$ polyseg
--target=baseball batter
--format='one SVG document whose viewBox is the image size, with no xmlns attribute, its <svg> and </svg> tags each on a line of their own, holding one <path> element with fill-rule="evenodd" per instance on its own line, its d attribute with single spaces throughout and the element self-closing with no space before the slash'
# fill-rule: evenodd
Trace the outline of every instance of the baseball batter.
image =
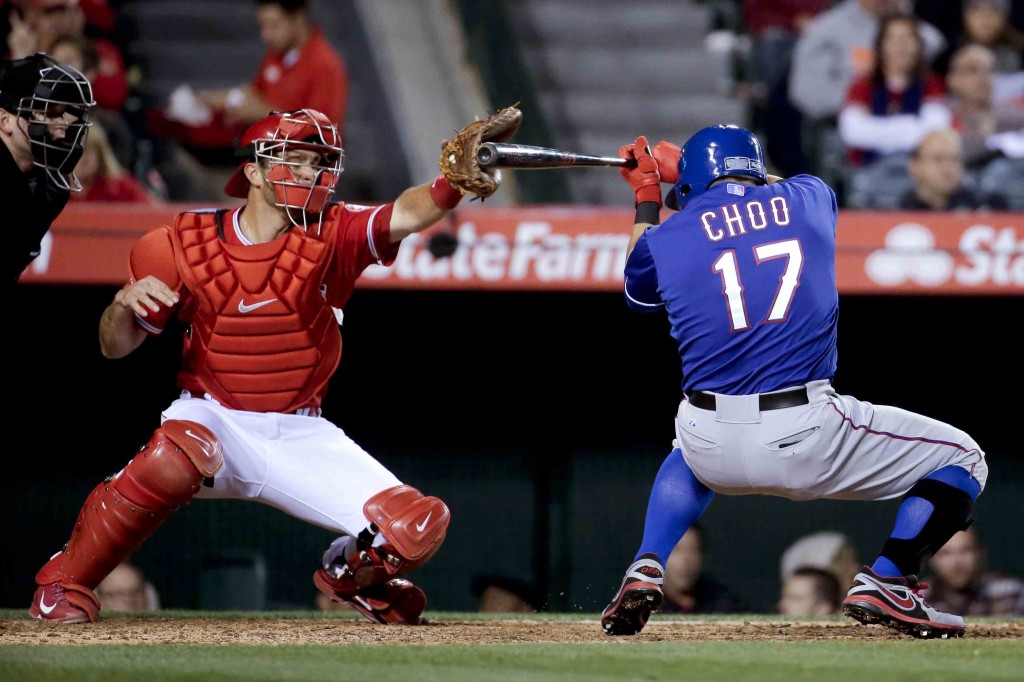
<svg viewBox="0 0 1024 682">
<path fill-rule="evenodd" d="M 988 470 L 982 450 L 969 435 L 951 426 L 898 408 L 875 405 L 836 393 L 830 382 L 836 370 L 837 292 L 834 275 L 838 210 L 834 192 L 818 178 L 804 174 L 787 180 L 767 175 L 759 140 L 742 127 L 719 125 L 700 130 L 686 142 L 676 163 L 662 142 L 652 152 L 643 136 L 619 151 L 638 165 L 621 171 L 636 193 L 637 214 L 625 270 L 625 296 L 636 311 L 666 311 L 682 362 L 684 397 L 677 412 L 675 448 L 661 467 L 651 491 L 642 543 L 617 592 L 603 614 L 602 626 L 609 635 L 636 635 L 662 603 L 663 563 L 682 535 L 704 512 L 716 492 L 733 495 L 768 494 L 795 499 L 882 500 L 904 495 L 893 530 L 876 561 L 856 575 L 842 606 L 844 613 L 864 623 L 881 623 L 917 637 L 958 637 L 964 634 L 963 618 L 937 611 L 923 600 L 917 575 L 923 560 L 971 522 L 973 503 L 985 485 Z M 660 181 L 674 183 L 665 203 L 679 212 L 659 225 Z"/>
<path fill-rule="evenodd" d="M 446 177 L 404 191 L 395 202 L 373 207 L 329 203 L 344 164 L 338 131 L 323 113 L 308 109 L 270 115 L 251 126 L 239 142 L 244 160 L 226 186 L 226 194 L 248 200 L 241 208 L 186 212 L 142 237 L 131 252 L 129 281 L 104 312 L 99 326 L 104 356 L 118 359 L 137 349 L 148 335 L 160 334 L 174 314 L 186 325 L 183 358 L 177 382 L 181 395 L 161 414 L 161 426 L 123 469 L 97 486 L 85 502 L 68 544 L 40 569 L 30 612 L 35 618 L 63 623 L 96 622 L 101 607 L 92 589 L 162 524 L 172 510 L 194 497 L 255 500 L 338 534 L 313 575 L 316 586 L 336 601 L 345 602 L 376 623 L 419 624 L 426 601 L 424 593 L 402 576 L 424 564 L 442 544 L 450 520 L 447 505 L 402 482 L 319 413 L 325 389 L 340 360 L 343 342 L 335 312 L 346 304 L 360 275 L 369 264 L 392 264 L 402 239 L 433 224 L 464 196 Z"/>
</svg>

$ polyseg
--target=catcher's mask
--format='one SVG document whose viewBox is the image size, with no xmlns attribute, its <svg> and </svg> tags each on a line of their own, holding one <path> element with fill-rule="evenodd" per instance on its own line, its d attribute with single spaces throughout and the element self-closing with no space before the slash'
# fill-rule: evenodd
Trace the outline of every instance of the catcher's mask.
<svg viewBox="0 0 1024 682">
<path fill-rule="evenodd" d="M 721 177 L 730 176 L 752 177 L 764 185 L 767 181 L 764 158 L 760 143 L 752 132 L 739 126 L 720 124 L 704 128 L 693 135 L 683 146 L 678 166 L 679 180 L 665 197 L 665 205 L 672 210 L 681 210 L 689 200 L 704 192 L 712 182 Z"/>
<path fill-rule="evenodd" d="M 0 106 L 26 121 L 34 165 L 42 168 L 55 185 L 66 190 L 81 191 L 82 187 L 73 171 L 82 155 L 90 123 L 89 117 L 95 105 L 91 84 L 81 73 L 72 67 L 57 62 L 42 52 L 7 63 L 0 78 Z"/>
<path fill-rule="evenodd" d="M 228 181 L 224 189 L 227 195 L 242 198 L 247 197 L 250 184 L 244 173 L 245 164 L 255 161 L 265 181 L 273 187 L 276 205 L 286 209 L 290 219 L 296 226 L 307 227 L 307 214 L 322 214 L 333 195 L 340 175 L 343 170 L 344 152 L 337 129 L 326 115 L 311 109 L 303 109 L 290 112 L 275 112 L 255 123 L 244 133 L 238 142 L 237 154 L 246 158 Z M 295 152 L 313 152 L 317 159 L 313 160 Z"/>
</svg>

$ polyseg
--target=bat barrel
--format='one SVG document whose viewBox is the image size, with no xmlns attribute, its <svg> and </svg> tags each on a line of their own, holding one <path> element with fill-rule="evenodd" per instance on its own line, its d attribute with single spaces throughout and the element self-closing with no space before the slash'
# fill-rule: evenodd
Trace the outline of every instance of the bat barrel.
<svg viewBox="0 0 1024 682">
<path fill-rule="evenodd" d="M 505 143 L 486 142 L 479 146 L 476 157 L 479 164 L 484 167 L 522 168 L 527 169 L 560 168 L 575 166 L 625 166 L 629 161 L 618 157 L 584 155 L 545 147 Z"/>
</svg>

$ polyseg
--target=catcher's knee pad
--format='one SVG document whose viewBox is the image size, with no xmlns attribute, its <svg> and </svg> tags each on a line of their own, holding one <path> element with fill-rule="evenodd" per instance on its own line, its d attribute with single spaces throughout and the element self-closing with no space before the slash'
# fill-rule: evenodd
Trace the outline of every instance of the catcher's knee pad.
<svg viewBox="0 0 1024 682">
<path fill-rule="evenodd" d="M 400 485 L 385 490 L 371 497 L 364 506 L 364 515 L 372 523 L 368 533 L 372 536 L 379 532 L 388 541 L 377 550 L 394 571 L 409 572 L 421 566 L 431 558 L 443 542 L 450 519 L 449 509 L 439 498 L 425 496 L 413 486 Z M 361 534 L 364 544 L 368 538 Z"/>
<path fill-rule="evenodd" d="M 204 479 L 216 473 L 223 464 L 222 446 L 210 431 L 198 423 L 179 420 L 167 420 L 122 471 L 98 485 L 88 497 L 67 545 L 37 576 L 37 581 L 76 583 L 92 589 L 159 527 L 174 509 L 190 500 L 199 489 Z"/>
<path fill-rule="evenodd" d="M 216 436 L 205 427 L 195 422 L 183 420 L 167 420 L 153 435 L 148 443 L 141 448 L 136 456 L 112 481 L 113 487 L 131 502 L 151 510 L 172 509 L 190 500 L 198 490 L 204 480 L 216 474 L 223 465 L 223 449 Z"/>
<path fill-rule="evenodd" d="M 906 538 L 889 537 L 881 553 L 907 574 L 916 573 L 922 562 L 939 549 L 957 532 L 968 528 L 973 522 L 971 515 L 975 502 L 967 492 L 937 480 L 925 478 L 914 485 L 906 495 L 903 505 L 914 504 L 921 506 L 914 514 L 926 517 L 915 536 Z"/>
</svg>

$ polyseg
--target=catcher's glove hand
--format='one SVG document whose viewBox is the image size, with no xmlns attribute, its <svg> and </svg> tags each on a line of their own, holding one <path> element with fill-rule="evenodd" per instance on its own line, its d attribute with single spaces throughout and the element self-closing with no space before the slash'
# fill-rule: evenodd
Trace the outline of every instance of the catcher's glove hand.
<svg viewBox="0 0 1024 682">
<path fill-rule="evenodd" d="M 485 119 L 472 122 L 457 132 L 453 138 L 443 141 L 439 164 L 441 173 L 447 178 L 452 186 L 464 195 L 472 194 L 481 200 L 493 194 L 498 188 L 501 182 L 500 172 L 496 170 L 489 171 L 481 167 L 476 158 L 477 150 L 482 143 L 491 141 L 502 142 L 509 140 L 522 124 L 522 113 L 517 107 L 517 103 L 490 115 Z"/>
</svg>

